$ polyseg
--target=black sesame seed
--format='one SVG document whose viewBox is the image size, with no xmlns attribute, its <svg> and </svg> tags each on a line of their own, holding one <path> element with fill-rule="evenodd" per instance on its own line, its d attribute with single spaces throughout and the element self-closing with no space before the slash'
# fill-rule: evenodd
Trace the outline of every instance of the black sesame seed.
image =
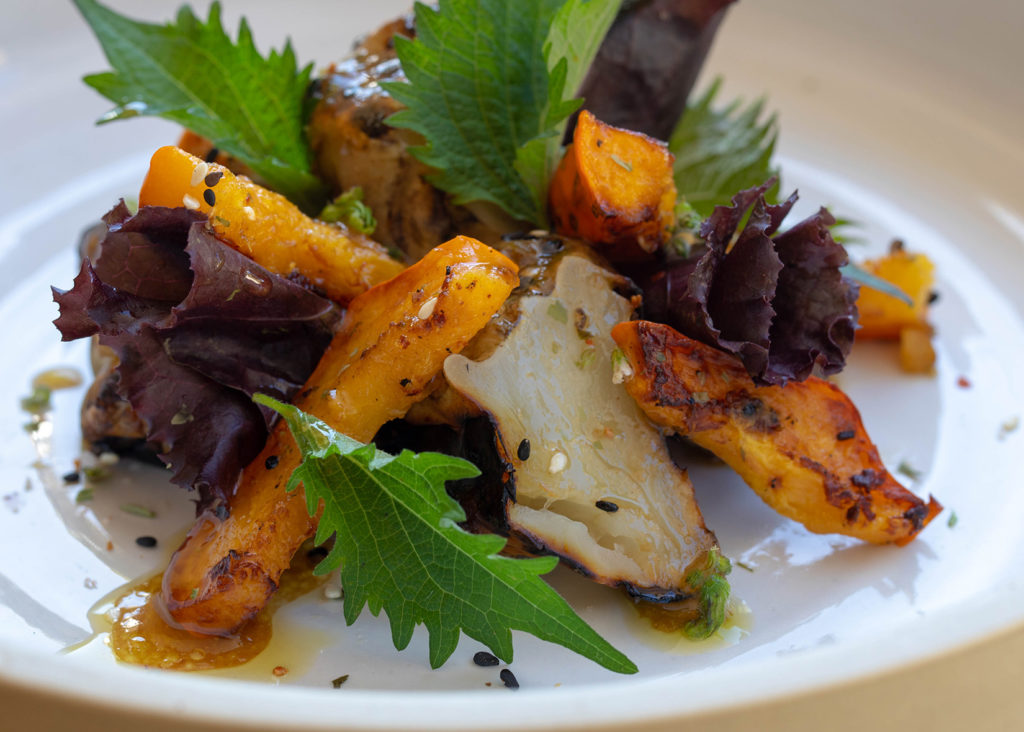
<svg viewBox="0 0 1024 732">
<path fill-rule="evenodd" d="M 504 685 L 509 688 L 514 690 L 519 688 L 519 683 L 513 673 L 508 669 L 502 669 L 499 676 Z"/>
<path fill-rule="evenodd" d="M 400 382 L 400 384 L 403 388 L 408 386 L 412 383 L 410 379 L 408 378 L 403 378 Z"/>
<path fill-rule="evenodd" d="M 854 438 L 856 434 L 855 430 L 850 429 L 844 430 L 837 433 L 836 438 L 838 441 L 842 441 L 849 440 Z"/>
<path fill-rule="evenodd" d="M 332 687 L 336 689 L 340 688 L 349 678 L 349 674 L 345 674 L 336 678 L 332 680 Z"/>
<path fill-rule="evenodd" d="M 74 484 L 80 482 L 80 475 L 77 471 L 73 471 L 65 474 L 62 478 L 63 482 L 67 484 Z"/>
<path fill-rule="evenodd" d="M 265 463 L 265 469 L 270 470 L 276 468 L 279 463 L 279 457 L 276 455 L 271 455 L 266 458 Z"/>
<path fill-rule="evenodd" d="M 599 509 L 606 512 L 613 513 L 619 510 L 618 505 L 613 502 L 604 500 L 599 500 L 595 502 L 595 506 Z"/>
<path fill-rule="evenodd" d="M 205 163 L 214 162 L 219 155 L 220 150 L 216 147 L 212 147 L 205 157 Z"/>
<path fill-rule="evenodd" d="M 223 176 L 223 171 L 214 171 L 209 173 L 205 176 L 204 181 L 205 185 L 211 188 L 217 185 Z"/>
<path fill-rule="evenodd" d="M 157 539 L 155 537 L 147 535 L 136 537 L 136 544 L 142 547 L 147 548 L 151 548 L 156 547 L 157 543 Z"/>
<path fill-rule="evenodd" d="M 491 667 L 499 664 L 499 659 L 491 653 L 485 651 L 481 651 L 474 654 L 473 661 L 477 666 L 486 667 Z"/>
<path fill-rule="evenodd" d="M 203 192 L 203 198 L 206 203 L 210 206 L 214 206 L 216 202 L 216 197 L 214 191 L 208 188 Z"/>
<path fill-rule="evenodd" d="M 524 438 L 519 444 L 517 448 L 517 456 L 521 461 L 525 461 L 530 457 L 531 449 L 530 441 Z"/>
<path fill-rule="evenodd" d="M 940 296 L 939 292 L 935 291 L 929 292 L 927 303 L 932 304 L 939 300 Z"/>
</svg>

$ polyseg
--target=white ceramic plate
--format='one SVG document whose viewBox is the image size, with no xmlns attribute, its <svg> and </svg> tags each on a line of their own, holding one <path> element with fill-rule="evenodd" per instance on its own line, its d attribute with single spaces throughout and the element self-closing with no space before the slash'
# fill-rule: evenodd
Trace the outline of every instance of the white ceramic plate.
<svg viewBox="0 0 1024 732">
<path fill-rule="evenodd" d="M 673 727 L 729 705 L 759 704 L 901 668 L 1022 625 L 1024 544 L 1018 524 L 1024 509 L 1016 462 L 1024 440 L 1013 419 L 1024 418 L 1024 291 L 1024 195 L 1018 175 L 1024 164 L 1019 128 L 1024 96 L 1014 84 L 1024 63 L 1012 31 L 1024 27 L 1022 11 L 991 0 L 962 11 L 956 3 L 815 2 L 790 1 L 736 6 L 719 36 L 707 73 L 726 75 L 726 94 L 767 94 L 781 116 L 784 187 L 800 187 L 804 212 L 822 203 L 865 225 L 866 253 L 879 251 L 895 236 L 934 259 L 939 270 L 938 369 L 934 379 L 902 375 L 888 346 L 859 347 L 842 379 L 891 468 L 904 461 L 923 472 L 912 489 L 939 497 L 948 510 L 912 544 L 904 549 L 868 547 L 839 537 L 816 536 L 775 515 L 725 470 L 699 467 L 692 471 L 706 518 L 728 554 L 754 570 L 734 569 L 731 586 L 752 614 L 730 637 L 696 649 L 646 631 L 620 596 L 563 572 L 553 579 L 582 615 L 640 666 L 637 677 L 617 677 L 560 648 L 517 634 L 514 670 L 523 687 L 516 695 L 501 687 L 495 671 L 477 668 L 468 660 L 480 644 L 465 640 L 443 670 L 428 670 L 424 632 L 400 655 L 391 648 L 385 620 L 366 616 L 346 630 L 337 605 L 314 596 L 281 612 L 275 644 L 233 680 L 140 670 L 116 664 L 101 642 L 65 655 L 61 650 L 89 637 L 89 607 L 132 577 L 159 566 L 188 521 L 190 505 L 178 491 L 162 486 L 160 472 L 126 464 L 83 508 L 59 479 L 78 454 L 77 409 L 82 390 L 61 392 L 55 397 L 54 428 L 42 455 L 20 426 L 27 420 L 16 404 L 34 373 L 61 363 L 87 370 L 86 346 L 58 343 L 47 285 L 69 286 L 77 266 L 72 248 L 80 231 L 122 195 L 135 193 L 152 149 L 174 138 L 175 128 L 153 120 L 92 127 L 107 104 L 78 82 L 80 74 L 106 68 L 94 43 L 68 3 L 14 2 L 0 33 L 0 139 L 5 141 L 0 191 L 0 317 L 9 345 L 0 354 L 8 395 L 0 405 L 0 461 L 6 474 L 0 511 L 0 695 L 10 710 L 59 708 L 79 725 L 145 718 L 154 728 L 170 724 L 366 729 Z M 303 57 L 327 61 L 347 48 L 349 38 L 405 5 L 322 2 L 285 10 L 274 2 L 244 4 L 259 42 L 276 45 L 287 29 Z M 117 7 L 153 19 L 170 17 L 174 3 L 117 3 Z M 149 505 L 161 515 L 157 521 L 126 515 L 117 507 L 128 500 Z M 143 533 L 160 537 L 160 549 L 145 551 L 133 543 Z M 329 679 L 350 673 L 343 691 L 330 689 Z M 281 663 L 291 671 L 279 680 L 269 670 Z M 125 498 L 140 487 L 147 498 Z M 228 6 L 231 25 L 240 8 Z"/>
</svg>

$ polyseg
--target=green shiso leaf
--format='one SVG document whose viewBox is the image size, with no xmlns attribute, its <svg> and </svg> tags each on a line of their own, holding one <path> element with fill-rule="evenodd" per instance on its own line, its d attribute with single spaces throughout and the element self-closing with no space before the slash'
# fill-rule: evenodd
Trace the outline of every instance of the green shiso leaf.
<svg viewBox="0 0 1024 732">
<path fill-rule="evenodd" d="M 213 2 L 205 24 L 186 6 L 179 10 L 175 23 L 160 25 L 137 22 L 123 16 L 93 0 L 73 0 L 98 39 L 113 70 L 84 77 L 85 82 L 116 105 L 100 123 L 142 115 L 157 116 L 180 124 L 209 139 L 221 150 L 243 161 L 270 186 L 310 213 L 318 210 L 324 199 L 324 187 L 311 172 L 311 153 L 304 132 L 306 95 L 313 65 L 299 69 L 290 43 L 264 57 L 256 50 L 247 21 L 241 20 L 237 41 L 232 41 L 222 26 L 219 2 Z"/>
<path fill-rule="evenodd" d="M 778 131 L 777 121 L 774 113 L 763 120 L 765 100 L 761 99 L 745 105 L 738 100 L 720 108 L 715 105 L 722 80 L 716 79 L 701 97 L 689 105 L 673 132 L 668 147 L 675 157 L 674 178 L 680 196 L 703 218 L 709 217 L 716 205 L 728 205 L 732 196 L 738 191 L 756 187 L 780 172 L 771 163 Z M 769 197 L 779 188 L 777 184 L 769 193 Z"/>
<path fill-rule="evenodd" d="M 417 40 L 396 39 L 396 50 L 408 81 L 385 84 L 387 91 L 407 107 L 388 119 L 389 124 L 417 131 L 427 142 L 412 152 L 435 171 L 431 182 L 453 195 L 456 203 L 490 202 L 515 219 L 546 225 L 546 190 L 558 156 L 566 121 L 581 102 L 573 98 L 622 0 L 532 0 L 512 3 L 501 0 L 442 0 L 436 10 L 417 2 L 416 9 Z"/>
<path fill-rule="evenodd" d="M 634 673 L 637 667 L 590 628 L 540 576 L 554 569 L 556 558 L 514 559 L 498 556 L 506 541 L 499 536 L 464 532 L 457 524 L 466 519 L 463 510 L 444 490 L 445 481 L 477 476 L 479 471 L 465 460 L 435 453 L 389 455 L 337 432 L 294 407 L 258 394 L 254 400 L 281 413 L 302 451 L 303 462 L 291 475 L 289 490 L 302 483 L 311 516 L 323 504 L 316 539 L 319 544 L 334 536 L 334 546 L 315 571 L 322 574 L 340 567 L 346 621 L 351 625 L 366 605 L 375 616 L 383 609 L 389 617 L 395 648 L 405 649 L 417 624 L 424 623 L 428 629 L 430 665 L 437 669 L 455 650 L 461 631 L 488 646 L 502 661 L 512 661 L 512 628 L 561 645 L 619 673 Z"/>
</svg>

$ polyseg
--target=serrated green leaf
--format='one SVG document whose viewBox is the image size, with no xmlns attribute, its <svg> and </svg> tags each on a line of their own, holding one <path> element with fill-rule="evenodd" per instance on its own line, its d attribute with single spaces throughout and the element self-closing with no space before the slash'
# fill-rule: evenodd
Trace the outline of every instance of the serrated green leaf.
<svg viewBox="0 0 1024 732">
<path fill-rule="evenodd" d="M 453 195 L 457 204 L 483 200 L 501 207 L 513 218 L 545 225 L 547 185 L 555 165 L 566 119 L 580 104 L 570 96 L 580 84 L 621 0 L 533 0 L 511 3 L 501 0 L 442 0 L 436 10 L 417 2 L 416 11 L 417 40 L 396 39 L 396 50 L 408 81 L 384 84 L 387 91 L 407 108 L 389 118 L 389 124 L 417 131 L 427 142 L 412 152 L 435 171 L 431 181 Z"/>
<path fill-rule="evenodd" d="M 565 125 L 568 117 L 580 107 L 584 100 L 575 98 L 603 41 L 621 6 L 621 0 L 569 0 L 562 5 L 551 23 L 544 49 L 550 76 L 550 109 L 547 132 L 521 146 L 516 152 L 515 167 L 529 189 L 538 212 L 544 216 L 538 223 L 546 227 L 546 204 L 549 185 L 561 156 Z"/>
<path fill-rule="evenodd" d="M 444 663 L 456 648 L 460 631 L 488 646 L 500 658 L 510 663 L 513 654 L 511 629 L 522 630 L 566 647 L 620 673 L 634 673 L 637 667 L 590 628 L 540 576 L 554 569 L 555 558 L 514 559 L 498 556 L 506 541 L 501 536 L 468 534 L 456 525 L 466 518 L 460 506 L 444 490 L 445 481 L 476 476 L 479 471 L 467 461 L 435 453 L 389 455 L 345 436 L 294 407 L 257 394 L 256 402 L 275 409 L 284 417 L 303 454 L 303 461 L 290 478 L 289 490 L 302 483 L 311 515 L 323 505 L 315 541 L 321 543 L 334 535 L 334 546 L 316 570 L 321 574 L 340 567 L 346 622 L 353 623 L 366 605 L 374 615 L 385 609 L 389 618 L 395 647 L 406 648 L 418 623 L 428 628 L 430 664 L 435 668 Z"/>
<path fill-rule="evenodd" d="M 762 121 L 764 101 L 760 99 L 746 106 L 737 100 L 722 108 L 714 107 L 721 82 L 717 78 L 704 95 L 687 108 L 671 136 L 668 147 L 675 157 L 674 175 L 678 193 L 703 217 L 710 216 L 715 205 L 727 205 L 735 192 L 757 186 L 779 173 L 772 160 L 777 134 L 777 121 L 774 113 Z M 778 189 L 778 184 L 768 194 Z"/>
<path fill-rule="evenodd" d="M 242 160 L 272 187 L 308 211 L 318 210 L 324 199 L 324 187 L 311 172 L 311 154 L 304 132 L 304 108 L 312 65 L 299 70 L 290 43 L 263 58 L 256 49 L 246 20 L 241 21 L 236 42 L 222 28 L 219 3 L 212 4 L 205 24 L 187 7 L 182 7 L 173 24 L 157 25 L 133 21 L 92 0 L 73 0 L 96 35 L 113 70 L 84 77 L 84 81 L 118 106 L 99 121 L 106 122 L 138 115 L 156 116 L 178 123 L 211 140 L 220 149 Z"/>
</svg>

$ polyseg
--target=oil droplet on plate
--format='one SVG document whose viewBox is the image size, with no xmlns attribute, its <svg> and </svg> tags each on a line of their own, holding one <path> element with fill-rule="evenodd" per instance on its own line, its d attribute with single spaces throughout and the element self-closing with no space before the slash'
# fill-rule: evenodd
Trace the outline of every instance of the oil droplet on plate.
<svg viewBox="0 0 1024 732">
<path fill-rule="evenodd" d="M 232 635 L 226 637 L 197 635 L 166 623 L 159 604 L 162 575 L 153 576 L 119 588 L 101 599 L 88 614 L 94 633 L 92 638 L 69 651 L 90 644 L 103 635 L 116 658 L 123 662 L 153 668 L 183 671 L 202 671 L 230 677 L 273 682 L 279 682 L 272 672 L 275 667 L 286 666 L 295 678 L 315 659 L 317 651 L 330 641 L 323 634 L 298 628 L 273 629 L 273 615 L 281 606 L 320 587 L 325 579 L 312 574 L 313 563 L 307 559 L 304 552 L 299 552 L 291 567 L 281 578 L 280 587 L 265 608 Z"/>
</svg>

